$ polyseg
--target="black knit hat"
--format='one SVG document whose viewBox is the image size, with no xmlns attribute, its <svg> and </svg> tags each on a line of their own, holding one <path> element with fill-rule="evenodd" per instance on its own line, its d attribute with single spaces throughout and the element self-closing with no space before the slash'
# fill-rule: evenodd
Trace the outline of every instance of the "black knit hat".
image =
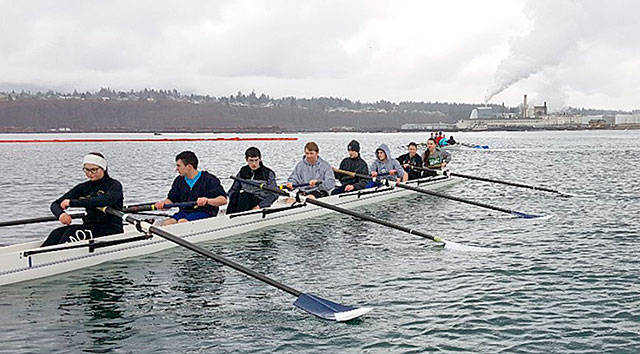
<svg viewBox="0 0 640 354">
<path fill-rule="evenodd" d="M 360 152 L 360 145 L 358 141 L 354 140 L 353 140 L 348 144 L 347 149 L 349 151 L 353 151 Z"/>
</svg>

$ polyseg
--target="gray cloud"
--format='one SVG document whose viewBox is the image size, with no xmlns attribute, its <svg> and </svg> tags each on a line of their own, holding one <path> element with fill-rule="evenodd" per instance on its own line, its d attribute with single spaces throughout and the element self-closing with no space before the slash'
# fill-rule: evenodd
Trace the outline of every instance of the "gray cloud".
<svg viewBox="0 0 640 354">
<path fill-rule="evenodd" d="M 586 105 L 597 97 L 615 96 L 620 107 L 632 107 L 631 92 L 638 86 L 635 78 L 620 74 L 622 69 L 636 71 L 638 39 L 632 35 L 638 26 L 632 16 L 635 3 L 610 1 L 605 8 L 598 2 L 538 2 L 524 3 L 509 1 L 480 2 L 468 1 L 433 3 L 418 1 L 387 2 L 381 1 L 198 1 L 179 3 L 165 1 L 125 2 L 66 1 L 62 2 L 39 1 L 19 2 L 0 0 L 0 83 L 0 89 L 42 87 L 64 90 L 94 90 L 101 87 L 120 89 L 165 88 L 216 95 L 254 90 L 277 96 L 341 96 L 364 100 L 427 100 L 480 102 L 495 78 L 494 92 L 515 85 L 498 96 L 509 104 L 517 104 L 524 90 L 533 97 Z M 612 53 L 618 62 L 614 63 L 603 53 Z"/>
</svg>

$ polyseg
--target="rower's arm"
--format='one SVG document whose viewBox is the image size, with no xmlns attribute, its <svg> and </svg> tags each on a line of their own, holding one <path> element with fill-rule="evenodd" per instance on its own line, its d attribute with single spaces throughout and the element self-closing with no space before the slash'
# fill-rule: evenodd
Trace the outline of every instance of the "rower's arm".
<svg viewBox="0 0 640 354">
<path fill-rule="evenodd" d="M 217 196 L 219 197 L 211 198 L 207 198 L 207 204 L 211 205 L 212 206 L 221 206 L 227 204 L 227 197 L 225 196 Z"/>
<path fill-rule="evenodd" d="M 358 181 L 353 185 L 356 190 L 364 189 L 368 183 L 370 179 L 362 178 L 358 178 Z M 369 175 L 369 171 L 368 167 L 366 163 L 362 163 L 362 164 L 355 172 L 362 175 Z"/>
<path fill-rule="evenodd" d="M 73 199 L 78 198 L 78 191 L 81 185 L 77 185 L 67 192 L 62 196 L 51 203 L 53 204 L 50 205 L 50 209 L 54 215 L 58 218 L 66 211 L 60 207 L 60 204 L 63 200 L 68 199 Z"/>
<path fill-rule="evenodd" d="M 322 177 L 322 179 L 321 177 L 322 183 L 318 188 L 326 191 L 329 192 L 335 188 L 336 184 L 334 173 L 330 165 L 327 164 Z"/>
<path fill-rule="evenodd" d="M 259 195 L 263 197 L 259 204 L 260 209 L 271 206 L 278 198 L 277 194 L 269 192 Z M 273 189 L 277 189 L 277 185 L 276 176 L 274 172 L 269 172 L 267 178 L 266 185 Z"/>
<path fill-rule="evenodd" d="M 89 198 L 77 199 L 70 199 L 70 207 L 80 207 L 91 208 L 109 206 L 113 207 L 117 206 L 118 202 L 123 195 L 122 185 L 118 181 L 110 185 L 108 189 L 104 194 L 100 194 Z"/>
</svg>

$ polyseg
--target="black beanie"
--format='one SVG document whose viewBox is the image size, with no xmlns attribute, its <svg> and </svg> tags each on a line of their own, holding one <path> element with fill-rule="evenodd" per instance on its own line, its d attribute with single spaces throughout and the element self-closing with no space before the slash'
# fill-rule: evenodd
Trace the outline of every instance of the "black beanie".
<svg viewBox="0 0 640 354">
<path fill-rule="evenodd" d="M 360 145 L 358 141 L 354 140 L 353 140 L 348 144 L 347 149 L 348 150 L 353 151 L 360 152 Z"/>
</svg>

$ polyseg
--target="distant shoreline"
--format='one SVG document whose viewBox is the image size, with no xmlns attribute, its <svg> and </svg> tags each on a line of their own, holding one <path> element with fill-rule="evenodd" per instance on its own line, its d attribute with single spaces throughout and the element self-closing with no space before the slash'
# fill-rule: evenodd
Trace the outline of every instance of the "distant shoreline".
<svg viewBox="0 0 640 354">
<path fill-rule="evenodd" d="M 516 131 L 520 132 L 535 131 L 581 131 L 604 130 L 636 130 L 640 129 L 640 125 L 634 125 L 632 126 L 614 126 L 603 128 L 575 128 L 571 127 L 545 128 L 534 128 L 530 127 L 516 128 L 501 128 L 497 129 L 467 130 L 462 129 L 454 130 L 443 129 L 425 130 L 410 130 L 390 129 L 368 130 L 299 130 L 275 131 L 253 130 L 217 131 L 200 129 L 186 130 L 160 130 L 156 131 L 134 130 L 68 130 L 54 131 L 48 130 L 44 131 L 26 130 L 22 131 L 14 130 L 4 130 L 0 129 L 0 134 L 78 134 L 87 133 L 98 134 L 103 133 L 107 134 L 122 133 L 128 134 L 133 133 L 150 134 L 156 136 L 161 136 L 164 134 L 222 134 L 230 135 L 237 134 L 270 134 L 275 135 L 305 133 L 406 133 L 427 133 L 439 131 L 450 133 L 485 132 Z"/>
</svg>

